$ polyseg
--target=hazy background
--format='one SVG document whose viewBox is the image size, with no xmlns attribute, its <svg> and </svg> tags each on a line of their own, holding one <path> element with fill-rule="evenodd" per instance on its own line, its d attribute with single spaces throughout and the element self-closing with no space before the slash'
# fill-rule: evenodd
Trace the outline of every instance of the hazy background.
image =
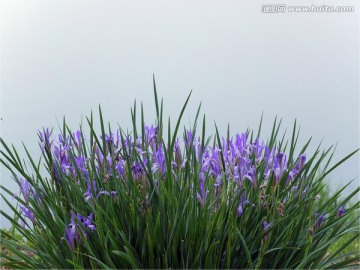
<svg viewBox="0 0 360 270">
<path fill-rule="evenodd" d="M 242 132 L 247 128 L 257 129 L 262 112 L 264 112 L 263 139 L 267 138 L 276 115 L 283 119 L 283 131 L 288 128 L 289 137 L 295 117 L 301 125 L 300 144 L 313 135 L 313 142 L 309 153 L 323 140 L 323 149 L 338 142 L 334 162 L 339 160 L 359 146 L 359 1 L 292 1 L 293 5 L 355 5 L 355 13 L 299 13 L 265 14 L 260 11 L 265 1 L 255 3 L 242 1 L 80 1 L 11 1 L 1 2 L 1 118 L 1 137 L 8 143 L 13 143 L 19 150 L 23 141 L 33 155 L 40 156 L 36 132 L 44 126 L 54 127 L 57 134 L 57 119 L 61 122 L 63 115 L 74 130 L 82 119 L 101 104 L 104 116 L 113 126 L 131 127 L 130 108 L 135 98 L 143 101 L 148 124 L 154 120 L 154 111 L 151 74 L 155 73 L 159 94 L 165 100 L 165 114 L 176 118 L 191 88 L 193 92 L 185 118 L 185 124 L 193 120 L 198 104 L 202 101 L 202 111 L 206 113 L 209 135 L 214 131 L 213 122 L 217 122 L 220 132 L 225 135 L 226 127 L 230 122 L 231 133 Z M 359 154 L 330 174 L 329 183 L 332 191 L 355 177 L 355 182 L 346 192 L 359 185 Z M 1 166 L 1 184 L 13 190 L 17 190 L 9 173 Z M 6 221 L 2 221 L 1 226 L 9 226 Z M 1 200 L 1 209 L 7 208 Z"/>
</svg>

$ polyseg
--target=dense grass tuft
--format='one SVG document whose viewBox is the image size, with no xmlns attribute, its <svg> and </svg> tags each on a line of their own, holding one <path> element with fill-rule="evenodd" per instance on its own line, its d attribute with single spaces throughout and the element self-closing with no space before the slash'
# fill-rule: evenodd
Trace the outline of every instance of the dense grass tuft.
<svg viewBox="0 0 360 270">
<path fill-rule="evenodd" d="M 136 104 L 131 111 L 133 130 L 128 134 L 121 128 L 113 131 L 109 125 L 106 130 L 100 107 L 99 111 L 101 131 L 99 135 L 95 130 L 93 115 L 86 119 L 91 132 L 86 135 L 82 127 L 73 133 L 64 122 L 61 132 L 56 138 L 51 130 L 45 128 L 39 135 L 42 159 L 36 163 L 26 149 L 28 163 L 23 162 L 14 147 L 10 147 L 1 139 L 2 148 L 0 160 L 12 174 L 20 189 L 19 195 L 10 200 L 1 194 L 13 212 L 14 217 L 0 210 L 1 215 L 12 223 L 12 231 L 1 230 L 1 244 L 8 252 L 2 254 L 1 266 L 17 268 L 238 268 L 246 269 L 291 268 L 343 268 L 359 261 L 359 252 L 350 248 L 359 238 L 358 215 L 359 201 L 355 202 L 359 187 L 346 197 L 341 196 L 345 187 L 331 196 L 322 196 L 325 186 L 324 177 L 358 151 L 353 152 L 330 168 L 331 148 L 323 151 L 318 148 L 312 156 L 305 155 L 310 140 L 302 147 L 297 146 L 299 131 L 295 121 L 291 140 L 278 139 L 280 124 L 275 120 L 270 138 L 264 143 L 260 137 L 260 127 L 257 133 L 249 131 L 231 136 L 222 137 L 217 130 L 215 136 L 209 137 L 205 134 L 205 115 L 199 133 L 197 129 L 198 110 L 194 125 L 179 135 L 180 122 L 190 96 L 186 100 L 173 130 L 168 122 L 165 132 L 163 121 L 163 102 L 159 104 L 154 80 L 155 105 L 157 117 L 154 125 L 147 126 L 144 122 L 144 113 L 141 106 L 140 124 L 137 120 Z M 14 192 L 1 186 L 2 191 L 12 196 Z M 47 173 L 41 173 L 43 165 Z"/>
</svg>

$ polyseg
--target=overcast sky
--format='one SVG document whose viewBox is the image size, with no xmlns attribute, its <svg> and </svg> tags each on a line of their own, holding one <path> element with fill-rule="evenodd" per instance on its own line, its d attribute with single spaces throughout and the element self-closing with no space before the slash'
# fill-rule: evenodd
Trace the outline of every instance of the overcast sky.
<svg viewBox="0 0 360 270">
<path fill-rule="evenodd" d="M 164 98 L 166 113 L 175 119 L 191 88 L 193 93 L 185 119 L 187 124 L 193 120 L 198 105 L 202 100 L 202 108 L 208 120 L 208 134 L 213 132 L 213 121 L 217 123 L 223 135 L 229 122 L 232 134 L 245 131 L 247 127 L 256 130 L 262 113 L 264 113 L 263 137 L 266 141 L 276 115 L 283 119 L 283 127 L 290 133 L 295 117 L 301 126 L 300 143 L 313 136 L 312 150 L 323 140 L 323 148 L 338 143 L 334 161 L 339 160 L 359 146 L 359 1 L 287 1 L 287 5 L 311 5 L 354 6 L 354 12 L 340 13 L 261 13 L 262 5 L 267 2 L 241 1 L 69 1 L 18 1 L 2 1 L 1 12 L 1 137 L 20 148 L 22 140 L 34 155 L 39 155 L 36 132 L 44 126 L 54 127 L 57 132 L 57 120 L 65 116 L 70 126 L 75 130 L 82 119 L 101 104 L 105 118 L 115 126 L 119 123 L 123 128 L 131 127 L 130 108 L 135 98 L 144 102 L 147 123 L 153 121 L 155 112 L 152 93 L 152 74 L 156 76 L 159 95 Z M 356 177 L 354 185 L 359 185 L 359 154 L 330 175 L 328 180 L 332 190 Z M 8 172 L 1 166 L 1 183 L 15 191 L 15 187 Z"/>
</svg>

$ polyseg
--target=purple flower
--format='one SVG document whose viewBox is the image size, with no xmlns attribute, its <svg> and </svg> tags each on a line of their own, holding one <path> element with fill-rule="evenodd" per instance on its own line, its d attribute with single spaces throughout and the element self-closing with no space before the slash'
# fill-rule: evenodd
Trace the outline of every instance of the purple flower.
<svg viewBox="0 0 360 270">
<path fill-rule="evenodd" d="M 78 244 L 81 240 L 81 236 L 77 228 L 78 227 L 75 221 L 75 218 L 73 213 L 71 211 L 71 222 L 67 227 L 65 230 L 65 236 L 61 239 L 65 239 L 69 246 L 72 251 L 74 251 L 75 244 L 75 240 Z M 96 228 L 92 223 L 93 213 L 92 213 L 87 217 L 85 217 L 77 213 L 76 218 L 91 232 L 92 232 L 97 229 Z M 80 227 L 81 231 L 86 238 L 88 236 L 87 235 L 85 231 Z"/>
<path fill-rule="evenodd" d="M 41 209 L 43 209 L 43 205 L 41 199 L 39 195 L 35 189 L 33 189 L 33 196 L 37 202 Z M 40 195 L 42 195 L 42 194 L 40 190 Z"/>
<path fill-rule="evenodd" d="M 62 239 L 65 239 L 69 246 L 72 252 L 73 250 L 74 252 L 74 246 L 75 237 L 77 237 L 76 225 L 75 224 L 73 220 L 72 221 L 65 230 L 65 237 Z"/>
<path fill-rule="evenodd" d="M 57 184 L 61 184 L 62 183 L 62 179 L 61 168 L 58 162 L 58 161 L 55 160 L 53 163 L 52 171 L 54 179 Z"/>
<path fill-rule="evenodd" d="M 74 177 L 75 178 L 77 177 L 77 173 L 76 166 L 80 173 L 82 172 L 87 180 L 89 179 L 89 176 L 88 171 L 86 165 L 86 158 L 83 156 L 77 156 L 79 157 L 75 157 L 75 164 L 71 164 L 71 170 L 72 174 Z"/>
<path fill-rule="evenodd" d="M 106 149 L 109 151 L 111 151 L 112 147 L 113 146 L 115 145 L 114 134 L 105 134 Z M 100 135 L 100 138 L 103 139 L 103 137 L 104 136 Z"/>
<path fill-rule="evenodd" d="M 296 185 L 294 185 L 293 187 L 292 185 L 291 192 L 295 192 L 293 191 L 297 190 L 298 186 Z"/>
<path fill-rule="evenodd" d="M 339 210 L 338 208 L 337 216 L 339 217 L 345 214 L 346 210 L 343 204 L 342 206 L 340 206 Z"/>
<path fill-rule="evenodd" d="M 241 135 L 239 134 L 236 135 L 235 141 L 235 145 L 237 153 L 237 155 L 243 156 L 243 157 L 245 156 L 247 151 L 246 149 L 246 145 L 247 137 L 246 133 L 242 133 Z"/>
<path fill-rule="evenodd" d="M 49 130 L 49 128 L 45 128 L 47 129 L 43 131 L 44 132 L 38 131 L 38 133 L 40 141 L 40 146 L 43 153 L 46 149 L 46 151 L 50 151 L 51 150 L 52 142 L 50 139 L 51 133 Z"/>
<path fill-rule="evenodd" d="M 105 141 L 110 144 L 113 144 L 114 143 L 114 139 L 113 134 L 108 135 L 107 133 L 105 136 Z"/>
<path fill-rule="evenodd" d="M 96 187 L 96 183 L 97 182 L 93 181 L 93 187 L 91 187 L 91 181 L 88 181 L 87 186 L 87 190 L 84 194 L 84 197 L 86 202 L 90 200 L 91 199 L 93 199 L 93 191 L 95 194 L 97 189 Z"/>
<path fill-rule="evenodd" d="M 259 163 L 262 160 L 263 156 L 263 151 L 265 147 L 263 141 L 260 145 L 258 137 L 255 142 L 252 144 L 250 148 L 252 153 L 255 155 L 255 163 Z"/>
<path fill-rule="evenodd" d="M 305 154 L 301 154 L 299 157 L 298 161 L 295 167 L 290 171 L 288 176 L 287 183 L 288 183 L 294 179 L 300 172 L 303 168 L 306 160 L 306 156 Z"/>
<path fill-rule="evenodd" d="M 143 167 L 140 163 L 136 162 L 134 162 L 131 168 L 132 170 L 133 177 L 135 181 L 138 181 L 144 178 L 142 177 L 145 177 L 145 172 Z"/>
<path fill-rule="evenodd" d="M 58 140 L 61 146 L 67 148 L 69 145 L 70 140 L 70 136 L 69 135 L 64 139 L 62 135 L 60 133 L 58 136 Z"/>
<path fill-rule="evenodd" d="M 146 145 L 150 145 L 150 146 L 154 151 L 156 147 L 156 140 L 158 132 L 158 127 L 152 125 L 150 126 L 145 125 L 144 127 L 145 133 L 145 139 Z"/>
<path fill-rule="evenodd" d="M 200 173 L 199 180 L 199 189 L 200 192 L 201 193 L 197 192 L 197 198 L 199 202 L 202 206 L 204 206 L 206 205 L 206 201 L 207 195 L 209 191 L 207 189 L 205 192 L 205 175 L 204 173 Z"/>
<path fill-rule="evenodd" d="M 60 142 L 59 146 L 54 145 L 54 151 L 53 151 L 55 159 L 57 164 L 56 164 L 59 169 L 67 175 L 69 174 L 71 166 L 70 161 L 69 150 L 69 136 L 67 137 L 65 141 L 64 141 L 62 136 L 59 135 L 59 142 Z"/>
<path fill-rule="evenodd" d="M 82 150 L 82 134 L 80 130 L 79 130 L 72 134 L 72 135 L 75 146 L 78 150 L 80 153 Z"/>
<path fill-rule="evenodd" d="M 31 211 L 29 207 L 20 205 L 20 207 L 22 211 L 24 218 L 29 218 L 32 222 L 34 225 L 35 221 L 35 216 L 33 212 Z M 24 226 L 26 224 L 23 224 L 23 228 Z"/>
<path fill-rule="evenodd" d="M 263 222 L 264 230 L 265 231 L 267 231 L 270 226 L 270 224 L 265 221 Z"/>
<path fill-rule="evenodd" d="M 195 136 L 194 135 L 190 130 L 187 130 L 186 132 L 186 136 L 184 137 L 185 141 L 186 148 L 188 148 L 188 150 L 193 142 Z"/>
<path fill-rule="evenodd" d="M 263 223 L 264 228 L 264 232 L 268 231 L 268 230 L 270 226 L 270 224 L 265 221 Z M 268 233 L 264 236 L 264 240 L 267 240 L 268 238 Z"/>
<path fill-rule="evenodd" d="M 88 229 L 92 232 L 96 229 L 95 225 L 92 224 L 93 213 L 92 213 L 87 217 L 83 216 L 78 213 L 77 216 L 78 220 Z M 87 235 L 83 232 L 85 236 Z"/>
<path fill-rule="evenodd" d="M 267 164 L 266 163 L 265 171 L 263 176 L 266 181 L 269 177 L 271 173 L 271 169 L 269 165 Z"/>
<path fill-rule="evenodd" d="M 299 171 L 301 171 L 304 166 L 306 160 L 306 156 L 305 154 L 301 154 L 299 157 L 299 160 L 296 166 L 296 169 Z"/>
<path fill-rule="evenodd" d="M 162 147 L 159 147 L 155 154 L 154 155 L 155 164 L 153 171 L 153 173 L 157 171 L 159 171 L 161 175 L 163 175 L 165 174 L 167 170 L 165 156 L 163 152 Z"/>
<path fill-rule="evenodd" d="M 245 193 L 242 194 L 241 202 L 240 202 L 238 207 L 237 210 L 238 217 L 241 217 L 243 213 L 243 207 L 250 202 L 248 201 L 250 200 L 244 200 L 245 196 Z"/>
<path fill-rule="evenodd" d="M 256 187 L 256 173 L 255 166 L 251 166 L 251 167 L 247 173 L 245 177 L 245 179 L 251 180 L 250 181 L 255 189 Z"/>
<path fill-rule="evenodd" d="M 116 170 L 124 180 L 125 178 L 125 161 L 123 159 L 119 158 L 116 162 L 115 160 L 115 168 Z"/>
<path fill-rule="evenodd" d="M 297 175 L 299 173 L 298 169 L 294 168 L 294 169 L 290 171 L 288 176 L 287 183 L 288 183 L 294 179 Z"/>
<path fill-rule="evenodd" d="M 26 203 L 29 203 L 29 198 L 31 190 L 31 186 L 29 182 L 25 179 L 21 178 L 19 182 L 20 182 L 20 190 L 23 195 L 24 199 Z"/>
<path fill-rule="evenodd" d="M 180 146 L 179 139 L 177 138 L 174 145 L 175 158 L 176 164 L 177 167 L 182 168 L 184 167 L 185 163 L 183 160 Z"/>
<path fill-rule="evenodd" d="M 272 156 L 272 152 L 270 148 L 269 147 L 265 145 L 265 151 L 264 160 L 266 160 L 268 162 Z"/>
<path fill-rule="evenodd" d="M 286 157 L 285 153 L 281 152 L 274 158 L 273 170 L 275 178 L 275 184 L 278 184 L 282 177 L 286 169 L 287 165 L 286 161 Z"/>
<path fill-rule="evenodd" d="M 96 157 L 98 166 L 103 167 L 104 165 L 104 157 L 102 153 L 97 145 L 94 145 L 93 150 L 95 157 Z"/>
<path fill-rule="evenodd" d="M 124 141 L 124 145 L 122 145 L 122 148 L 126 149 L 127 152 L 130 153 L 132 152 L 133 140 L 132 136 L 129 135 L 125 137 Z"/>
<path fill-rule="evenodd" d="M 80 170 L 85 170 L 86 168 L 86 160 L 84 156 L 78 156 L 80 157 L 75 157 L 75 162 L 77 166 L 79 169 Z"/>
<path fill-rule="evenodd" d="M 315 215 L 317 227 L 318 228 L 320 227 L 325 217 L 325 215 L 323 214 L 315 213 Z"/>
</svg>

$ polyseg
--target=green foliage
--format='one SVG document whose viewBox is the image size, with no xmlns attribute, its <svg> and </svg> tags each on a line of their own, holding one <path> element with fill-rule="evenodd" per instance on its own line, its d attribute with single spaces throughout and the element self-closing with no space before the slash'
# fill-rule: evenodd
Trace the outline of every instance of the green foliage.
<svg viewBox="0 0 360 270">
<path fill-rule="evenodd" d="M 360 235 L 359 230 L 360 232 L 360 225 L 358 221 L 357 228 L 353 231 L 345 234 L 339 239 L 330 246 L 328 251 L 329 255 L 334 253 L 342 247 L 340 246 L 346 245 L 345 249 L 342 249 L 339 255 L 343 255 L 345 259 L 348 255 L 353 253 L 360 257 Z M 331 192 L 328 185 L 321 190 L 318 205 L 322 205 L 329 200 Z M 359 216 L 359 210 L 357 210 L 350 213 L 349 221 L 357 220 Z M 350 205 L 354 205 L 354 200 L 350 201 Z M 346 244 L 349 240 L 350 242 L 347 246 Z M 355 200 L 358 197 L 354 197 Z M 354 238 L 355 236 L 355 240 L 351 240 Z"/>
<path fill-rule="evenodd" d="M 186 147 L 182 157 L 185 161 L 183 169 L 173 169 L 172 164 L 179 163 L 175 148 L 182 115 L 189 99 L 189 94 L 173 131 L 168 121 L 168 133 L 163 132 L 163 102 L 158 102 L 154 80 L 157 131 L 155 140 L 156 146 L 165 148 L 165 174 L 153 170 L 154 156 L 150 154 L 145 132 L 144 113 L 141 105 L 141 122 L 138 130 L 136 103 L 131 111 L 133 126 L 132 136 L 139 139 L 142 153 L 135 142 L 126 143 L 130 135 L 122 130 L 119 134 L 122 147 L 118 152 L 108 143 L 106 135 L 111 134 L 110 124 L 107 133 L 100 109 L 101 137 L 95 132 L 93 114 L 87 120 L 90 130 L 90 140 L 84 140 L 84 133 L 81 126 L 82 144 L 75 144 L 76 139 L 64 121 L 61 132 L 63 141 L 69 135 L 74 147 L 69 150 L 69 157 L 73 164 L 81 154 L 87 159 L 86 170 L 95 184 L 86 185 L 85 176 L 79 164 L 75 166 L 73 175 L 60 171 L 50 147 L 50 142 L 44 140 L 42 160 L 35 162 L 26 149 L 28 164 L 21 160 L 15 148 L 6 144 L 2 139 L 1 162 L 13 175 L 16 182 L 21 186 L 21 178 L 25 178 L 32 187 L 31 197 L 23 199 L 19 196 L 10 201 L 3 195 L 15 193 L 2 186 L 2 197 L 14 213 L 14 218 L 0 209 L 0 214 L 12 223 L 12 232 L 1 230 L 1 246 L 5 246 L 10 252 L 4 255 L 0 265 L 15 268 L 181 268 L 240 268 L 244 269 L 297 268 L 341 268 L 355 264 L 359 259 L 356 243 L 359 239 L 358 209 L 360 201 L 350 202 L 359 193 L 359 187 L 346 197 L 341 196 L 345 187 L 331 196 L 321 196 L 321 203 L 316 196 L 324 194 L 324 179 L 326 175 L 357 152 L 356 150 L 330 168 L 331 148 L 323 151 L 318 148 L 305 164 L 295 181 L 287 183 L 288 170 L 278 182 L 272 173 L 267 180 L 262 177 L 267 165 L 262 161 L 256 164 L 256 182 L 244 181 L 241 190 L 230 174 L 223 174 L 222 185 L 219 189 L 214 183 L 213 175 L 207 174 L 204 188 L 208 191 L 206 199 L 202 205 L 196 195 L 201 192 L 201 180 L 199 174 L 202 167 L 202 158 L 211 140 L 205 134 L 205 115 L 199 138 L 200 151 L 196 153 L 192 147 Z M 294 158 L 299 132 L 295 122 L 290 142 L 278 138 L 280 124 L 275 120 L 271 136 L 267 143 L 270 148 L 274 147 L 288 154 L 289 168 L 294 168 L 298 159 Z M 66 237 L 69 224 L 76 224 L 78 234 L 73 249 Z M 229 134 L 226 139 L 220 137 L 217 128 L 213 146 L 222 149 L 230 142 Z M 124 177 L 120 178 L 112 165 L 120 160 L 124 160 Z M 18 205 L 27 206 L 34 215 L 34 223 L 24 216 L 24 212 L 15 205 L 14 200 Z M 84 217 L 93 214 L 92 223 L 97 227 L 94 231 L 74 213 L 79 213 Z M 134 163 L 143 165 L 146 174 L 138 179 L 132 167 Z M 221 170 L 226 171 L 227 161 L 224 151 L 219 151 Z M 245 194 L 249 203 L 243 205 L 243 213 L 239 215 L 239 203 Z M 99 154 L 110 159 L 110 163 L 99 163 Z M 315 212 L 326 215 L 321 226 Z M 346 208 L 346 213 L 338 215 L 339 208 L 343 204 Z M 300 153 L 305 153 L 310 141 L 300 149 Z M 93 195 L 90 199 L 83 195 L 86 189 Z M 47 169 L 47 175 L 40 172 L 42 164 Z M 107 195 L 95 196 L 101 191 L 108 191 Z M 196 122 L 191 130 L 194 135 L 197 128 Z M 251 134 L 250 144 L 256 141 Z M 34 255 L 27 257 L 24 250 Z M 256 138 L 260 137 L 260 126 Z"/>
</svg>

